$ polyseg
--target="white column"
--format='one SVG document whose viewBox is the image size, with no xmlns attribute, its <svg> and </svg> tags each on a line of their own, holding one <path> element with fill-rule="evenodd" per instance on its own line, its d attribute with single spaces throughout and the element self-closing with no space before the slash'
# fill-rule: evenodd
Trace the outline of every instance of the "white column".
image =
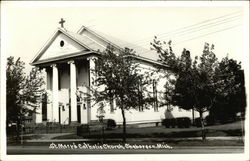
<svg viewBox="0 0 250 161">
<path fill-rule="evenodd" d="M 94 76 L 95 63 L 94 61 L 95 57 L 90 57 L 86 59 L 89 61 L 89 77 L 90 81 L 89 88 L 94 89 L 95 89 L 94 84 L 95 77 Z M 93 107 L 92 107 L 94 103 L 92 100 L 93 99 L 90 99 L 89 106 L 88 108 L 87 106 L 87 112 L 88 116 L 87 114 L 88 118 L 88 123 L 90 122 L 91 118 L 91 108 L 95 108 Z M 93 96 L 93 92 L 92 94 L 91 91 L 88 90 L 88 93 L 92 96 Z"/>
<path fill-rule="evenodd" d="M 71 103 L 70 101 L 71 109 L 71 122 L 76 122 L 77 120 L 77 104 L 76 89 L 76 67 L 74 61 L 69 61 L 68 64 L 70 64 L 70 97 Z"/>
<path fill-rule="evenodd" d="M 36 111 L 36 118 L 35 123 L 42 123 L 42 103 L 39 103 L 37 108 Z M 41 95 L 41 97 L 42 97 L 42 96 Z"/>
<path fill-rule="evenodd" d="M 48 67 L 46 70 L 46 79 L 47 91 L 46 89 L 47 93 L 47 122 L 52 122 L 53 118 L 52 117 L 52 109 L 53 111 L 52 106 L 52 86 L 51 82 L 52 74 L 50 69 Z"/>
<path fill-rule="evenodd" d="M 86 86 L 85 84 L 81 89 L 84 94 L 84 98 L 82 104 L 83 102 L 81 109 L 81 123 L 83 124 L 87 124 L 88 122 L 88 113 L 89 107 L 88 109 L 89 104 L 88 104 L 89 102 L 85 99 L 86 97 L 86 93 L 87 93 L 89 92 L 87 87 Z"/>
<path fill-rule="evenodd" d="M 53 108 L 52 115 L 53 121 L 51 122 L 59 122 L 59 109 L 58 111 L 59 107 L 58 88 L 58 69 L 56 64 L 51 65 L 52 67 L 52 73 L 53 73 L 52 77 L 53 81 L 52 84 L 53 82 L 52 97 L 53 97 L 52 104 Z"/>
</svg>

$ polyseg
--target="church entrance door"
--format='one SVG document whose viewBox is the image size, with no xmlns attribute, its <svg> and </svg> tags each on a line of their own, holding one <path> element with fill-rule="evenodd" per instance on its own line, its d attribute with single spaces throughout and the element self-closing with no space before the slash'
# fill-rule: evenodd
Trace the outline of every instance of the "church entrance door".
<svg viewBox="0 0 250 161">
<path fill-rule="evenodd" d="M 59 124 L 61 124 L 61 107 L 59 105 Z"/>
</svg>

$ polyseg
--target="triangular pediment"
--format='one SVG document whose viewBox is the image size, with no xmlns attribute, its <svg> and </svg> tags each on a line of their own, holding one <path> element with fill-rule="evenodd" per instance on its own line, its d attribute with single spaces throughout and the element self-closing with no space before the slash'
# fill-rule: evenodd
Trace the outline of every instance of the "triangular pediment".
<svg viewBox="0 0 250 161">
<path fill-rule="evenodd" d="M 50 59 L 56 57 L 58 57 L 70 54 L 71 53 L 76 53 L 82 51 L 87 51 L 87 49 L 82 46 L 78 44 L 70 38 L 65 35 L 61 33 L 60 32 L 57 36 L 47 49 L 39 59 L 40 60 Z"/>
<path fill-rule="evenodd" d="M 45 45 L 39 52 L 32 61 L 31 64 L 35 64 L 38 62 L 47 62 L 50 60 L 56 61 L 55 60 L 59 59 L 63 59 L 64 57 L 68 57 L 77 53 L 85 53 L 91 50 L 86 46 L 85 45 L 80 43 L 75 40 L 69 35 L 65 32 L 59 29 L 54 34 Z"/>
</svg>

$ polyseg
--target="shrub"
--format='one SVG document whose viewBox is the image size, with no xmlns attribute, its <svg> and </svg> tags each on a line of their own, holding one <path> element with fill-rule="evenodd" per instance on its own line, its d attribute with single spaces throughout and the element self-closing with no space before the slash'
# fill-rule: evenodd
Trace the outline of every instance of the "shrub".
<svg viewBox="0 0 250 161">
<path fill-rule="evenodd" d="M 200 127 L 201 127 L 201 123 L 200 118 L 195 118 L 194 123 L 195 121 L 195 126 Z"/>
<path fill-rule="evenodd" d="M 177 124 L 178 128 L 184 128 L 182 127 L 189 128 L 191 124 L 191 119 L 187 117 L 180 117 L 175 120 L 177 120 Z"/>
<path fill-rule="evenodd" d="M 166 128 L 173 127 L 173 129 L 176 125 L 176 119 L 174 118 L 170 119 L 163 119 L 162 123 Z"/>
<path fill-rule="evenodd" d="M 106 119 L 108 120 L 105 120 L 106 125 L 108 130 L 110 130 L 116 127 L 116 123 L 115 120 L 111 119 Z"/>
<path fill-rule="evenodd" d="M 200 127 L 201 127 L 201 123 L 200 118 L 195 118 L 194 123 L 195 121 L 195 126 Z M 206 119 L 204 119 L 204 126 L 207 126 L 208 125 L 206 121 Z"/>
</svg>

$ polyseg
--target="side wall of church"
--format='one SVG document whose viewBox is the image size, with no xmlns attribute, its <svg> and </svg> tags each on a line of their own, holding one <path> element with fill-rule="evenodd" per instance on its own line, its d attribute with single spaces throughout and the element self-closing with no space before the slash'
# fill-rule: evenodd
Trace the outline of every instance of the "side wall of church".
<svg viewBox="0 0 250 161">
<path fill-rule="evenodd" d="M 138 109 L 132 109 L 128 111 L 125 112 L 127 124 L 139 123 L 160 122 L 164 119 L 167 118 L 188 117 L 192 120 L 192 110 L 184 110 L 177 107 L 173 107 L 161 106 L 160 108 L 161 101 L 165 100 L 164 99 L 165 85 L 168 80 L 165 78 L 163 78 L 164 73 L 156 73 L 152 75 L 151 79 L 153 79 L 157 80 L 156 89 L 157 89 L 157 93 L 158 107 L 155 107 L 153 104 L 149 106 L 149 109 L 144 108 L 142 111 Z M 104 119 L 111 119 L 115 120 L 117 124 L 122 124 L 123 121 L 121 111 L 118 107 L 116 107 L 114 102 L 114 110 L 111 110 L 111 107 L 109 102 L 105 102 L 105 105 L 104 112 L 105 110 Z M 154 72 L 157 70 L 152 65 L 144 63 L 140 63 L 141 74 L 142 74 L 146 72 Z M 97 118 L 98 112 L 98 106 L 95 106 L 95 107 L 91 109 L 92 116 L 92 120 L 98 120 L 98 116 Z M 147 90 L 152 92 L 150 94 L 152 97 L 153 89 L 153 84 L 149 84 L 147 87 Z M 199 117 L 199 113 L 195 111 L 194 116 L 195 118 Z M 171 76 L 171 79 L 175 79 L 174 76 Z M 207 115 L 206 113 L 205 116 Z"/>
</svg>

